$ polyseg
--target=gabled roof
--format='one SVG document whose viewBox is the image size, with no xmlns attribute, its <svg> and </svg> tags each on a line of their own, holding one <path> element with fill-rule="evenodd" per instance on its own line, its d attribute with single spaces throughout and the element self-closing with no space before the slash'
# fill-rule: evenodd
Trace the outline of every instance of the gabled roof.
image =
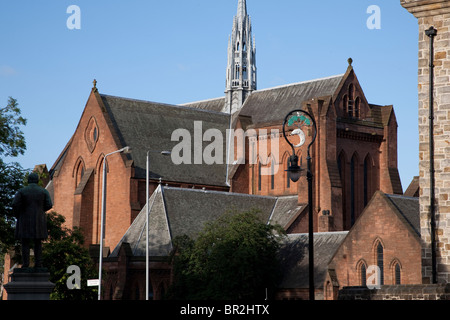
<svg viewBox="0 0 450 320">
<path fill-rule="evenodd" d="M 183 106 L 204 110 L 219 112 L 222 112 L 225 106 L 225 97 L 222 97 L 218 98 L 199 101 L 184 104 L 180 105 Z"/>
<path fill-rule="evenodd" d="M 279 223 L 277 218 L 295 211 L 297 203 L 289 205 L 285 203 L 277 207 L 278 198 L 234 193 L 181 188 L 166 187 L 159 185 L 149 200 L 150 214 L 150 256 L 161 257 L 168 256 L 172 249 L 172 241 L 175 237 L 185 235 L 195 238 L 207 222 L 212 222 L 222 215 L 231 211 L 242 212 L 257 209 L 260 213 L 261 221 L 274 224 Z M 113 251 L 111 257 L 117 256 L 122 243 L 129 243 L 134 256 L 146 256 L 146 205 L 142 210 Z"/>
<path fill-rule="evenodd" d="M 405 196 L 414 197 L 419 197 L 420 187 L 419 180 L 419 176 L 414 176 L 410 184 L 404 193 Z"/>
<path fill-rule="evenodd" d="M 203 133 L 209 129 L 216 129 L 220 131 L 225 140 L 227 130 L 230 124 L 230 116 L 223 113 L 202 110 L 186 107 L 118 97 L 100 94 L 101 99 L 122 147 L 130 145 L 132 152 L 130 156 L 134 163 L 136 177 L 145 179 L 146 171 L 146 155 L 148 150 L 159 151 L 172 150 L 180 141 L 171 141 L 173 131 L 180 129 L 185 129 L 190 133 L 191 151 L 191 164 L 184 164 L 176 165 L 169 159 L 157 153 L 150 153 L 150 179 L 157 179 L 161 177 L 164 181 L 182 182 L 205 185 L 227 186 L 226 179 L 226 150 L 224 150 L 222 164 L 206 165 L 203 160 L 201 164 L 194 164 L 194 126 L 194 122 L 200 122 L 202 130 L 200 139 L 204 138 Z M 211 142 L 202 142 L 203 150 L 195 150 L 202 153 L 204 149 Z"/>
<path fill-rule="evenodd" d="M 412 197 L 401 195 L 385 194 L 386 198 L 393 204 L 397 211 L 406 221 L 414 230 L 419 237 L 421 233 L 420 228 L 419 197 Z"/>
<path fill-rule="evenodd" d="M 309 242 L 309 238 L 308 234 L 289 234 L 286 241 L 279 252 L 281 262 L 283 278 L 278 288 L 283 288 L 287 289 L 294 288 L 309 288 L 309 252 L 308 248 Z M 348 231 L 332 232 L 314 233 L 314 282 L 316 288 L 322 287 L 325 279 L 329 261 L 347 235 Z"/>
<path fill-rule="evenodd" d="M 253 124 L 257 125 L 267 123 L 278 122 L 283 120 L 285 115 L 295 108 L 301 107 L 302 102 L 313 98 L 331 96 L 335 93 L 344 77 L 344 74 L 340 75 L 334 76 L 319 79 L 296 83 L 263 90 L 254 91 L 246 100 L 240 112 L 240 115 L 252 117 Z"/>
</svg>

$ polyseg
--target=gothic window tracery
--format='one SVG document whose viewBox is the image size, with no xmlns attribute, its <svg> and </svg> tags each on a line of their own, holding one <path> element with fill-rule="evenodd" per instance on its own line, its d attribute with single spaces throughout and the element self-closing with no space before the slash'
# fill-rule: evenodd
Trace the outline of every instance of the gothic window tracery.
<svg viewBox="0 0 450 320">
<path fill-rule="evenodd" d="M 91 117 L 85 130 L 85 141 L 87 145 L 88 149 L 91 153 L 93 152 L 96 146 L 97 142 L 99 138 L 99 130 L 95 117 Z"/>
</svg>

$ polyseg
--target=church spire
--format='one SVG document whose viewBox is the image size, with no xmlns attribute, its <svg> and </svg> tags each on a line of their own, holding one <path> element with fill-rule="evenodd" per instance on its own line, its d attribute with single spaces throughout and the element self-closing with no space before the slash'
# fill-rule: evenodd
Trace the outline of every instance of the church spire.
<svg viewBox="0 0 450 320">
<path fill-rule="evenodd" d="M 246 98 L 250 95 L 252 91 L 256 90 L 256 50 L 252 33 L 251 20 L 247 13 L 247 9 L 246 0 L 238 0 L 238 7 L 237 14 L 234 18 L 232 33 L 229 38 L 228 51 L 228 60 L 226 78 L 226 102 L 224 112 L 233 113 L 240 110 Z"/>
<path fill-rule="evenodd" d="M 240 22 L 241 21 L 247 16 L 247 9 L 246 0 L 239 0 L 238 5 L 237 18 L 238 16 Z"/>
</svg>

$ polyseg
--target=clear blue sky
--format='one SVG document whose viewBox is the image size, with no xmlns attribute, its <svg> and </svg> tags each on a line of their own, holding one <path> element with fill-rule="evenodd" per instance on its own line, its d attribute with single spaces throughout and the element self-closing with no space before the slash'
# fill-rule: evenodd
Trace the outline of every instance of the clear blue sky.
<svg viewBox="0 0 450 320">
<path fill-rule="evenodd" d="M 176 104 L 219 97 L 224 95 L 228 37 L 231 32 L 233 18 L 236 13 L 238 0 L 131 0 L 127 1 L 109 0 L 53 0 L 49 1 L 18 0 L 0 2 L 0 106 L 6 105 L 9 95 L 17 99 L 28 123 L 24 130 L 27 142 L 26 154 L 16 159 L 25 169 L 44 162 L 50 168 L 74 132 L 86 103 L 94 77 L 101 93 L 152 101 Z M 258 89 L 340 74 L 346 71 L 348 57 L 352 57 L 355 71 L 370 104 L 394 105 L 398 123 L 398 147 L 399 169 L 404 190 L 418 171 L 417 20 L 402 7 L 399 0 L 325 0 L 317 1 L 295 0 L 247 0 L 248 12 L 251 17 L 257 49 Z M 71 15 L 66 12 L 69 5 L 78 5 L 81 11 L 81 29 L 68 30 L 66 22 Z M 366 9 L 371 5 L 377 5 L 381 10 L 381 29 L 370 30 L 366 24 L 370 16 Z"/>
</svg>

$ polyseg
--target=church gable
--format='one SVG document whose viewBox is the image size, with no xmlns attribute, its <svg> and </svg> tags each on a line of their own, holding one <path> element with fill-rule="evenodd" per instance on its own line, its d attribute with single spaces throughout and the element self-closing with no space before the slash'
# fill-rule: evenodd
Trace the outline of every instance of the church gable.
<svg viewBox="0 0 450 320">
<path fill-rule="evenodd" d="M 350 64 L 343 78 L 343 80 L 334 95 L 334 101 L 337 117 L 345 119 L 354 120 L 366 119 L 370 114 L 370 108 L 366 98 L 354 71 L 352 66 Z"/>
<path fill-rule="evenodd" d="M 371 266 L 380 267 L 385 284 L 398 284 L 417 283 L 421 280 L 420 263 L 420 236 L 417 232 L 419 213 L 419 203 L 417 198 L 386 194 L 378 190 L 330 260 L 328 268 L 336 273 L 339 286 L 356 286 L 365 285 L 365 271 Z M 398 263 L 401 267 L 400 278 L 396 278 L 393 267 Z M 383 254 L 379 256 L 380 249 Z"/>
</svg>

